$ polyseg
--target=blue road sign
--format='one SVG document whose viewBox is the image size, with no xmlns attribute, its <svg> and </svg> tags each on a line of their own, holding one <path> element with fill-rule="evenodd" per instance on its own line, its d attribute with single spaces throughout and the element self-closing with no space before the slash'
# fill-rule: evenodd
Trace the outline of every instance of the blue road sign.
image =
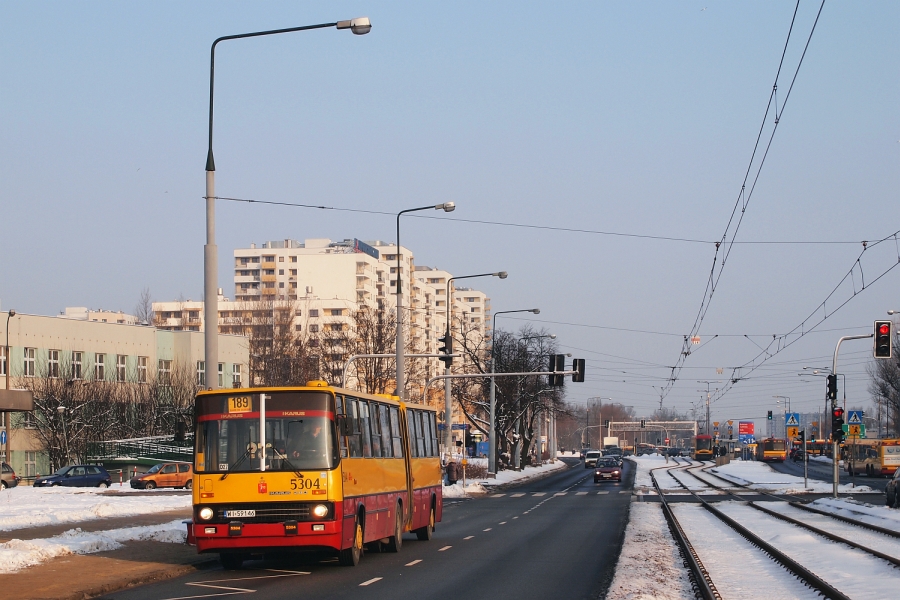
<svg viewBox="0 0 900 600">
<path fill-rule="evenodd" d="M 847 424 L 854 425 L 858 425 L 863 423 L 862 419 L 865 411 L 848 411 L 848 417 Z"/>
<path fill-rule="evenodd" d="M 799 413 L 785 413 L 785 417 L 786 421 L 785 422 L 786 426 L 793 427 L 800 427 L 800 417 Z"/>
<path fill-rule="evenodd" d="M 5 430 L 1 431 L 0 432 L 0 445 L 4 445 L 6 444 L 7 434 Z"/>
</svg>

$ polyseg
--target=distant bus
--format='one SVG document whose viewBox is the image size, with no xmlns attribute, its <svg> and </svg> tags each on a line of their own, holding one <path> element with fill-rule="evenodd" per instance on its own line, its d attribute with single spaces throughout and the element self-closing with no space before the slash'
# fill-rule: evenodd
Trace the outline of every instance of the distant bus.
<svg viewBox="0 0 900 600">
<path fill-rule="evenodd" d="M 692 437 L 692 451 L 691 455 L 693 459 L 698 461 L 713 460 L 713 441 L 712 436 L 703 434 Z"/>
<path fill-rule="evenodd" d="M 864 472 L 869 476 L 891 476 L 900 465 L 900 439 L 884 439 L 864 440 L 845 441 L 844 451 L 846 467 L 849 474 L 851 467 L 854 473 Z"/>
<path fill-rule="evenodd" d="M 758 461 L 773 462 L 784 462 L 788 454 L 787 444 L 784 439 L 768 438 L 758 442 L 756 452 L 756 458 Z"/>
<path fill-rule="evenodd" d="M 404 532 L 414 532 L 420 540 L 429 540 L 442 512 L 441 468 L 438 447 L 435 409 L 402 402 L 395 397 L 374 395 L 333 387 L 322 381 L 313 381 L 302 387 L 213 390 L 198 393 L 195 404 L 196 432 L 193 489 L 193 519 L 188 525 L 188 541 L 202 553 L 218 553 L 225 569 L 237 569 L 248 557 L 270 551 L 325 551 L 337 556 L 341 565 L 356 566 L 366 545 L 399 552 Z"/>
</svg>

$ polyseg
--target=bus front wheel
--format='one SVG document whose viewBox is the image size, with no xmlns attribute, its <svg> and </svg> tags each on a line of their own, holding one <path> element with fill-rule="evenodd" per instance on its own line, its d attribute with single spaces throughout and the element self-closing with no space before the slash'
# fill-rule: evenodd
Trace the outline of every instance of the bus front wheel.
<svg viewBox="0 0 900 600">
<path fill-rule="evenodd" d="M 357 520 L 355 527 L 353 542 L 350 548 L 340 551 L 339 556 L 339 563 L 344 566 L 358 566 L 362 554 L 363 540 L 363 530 L 361 522 Z"/>
</svg>

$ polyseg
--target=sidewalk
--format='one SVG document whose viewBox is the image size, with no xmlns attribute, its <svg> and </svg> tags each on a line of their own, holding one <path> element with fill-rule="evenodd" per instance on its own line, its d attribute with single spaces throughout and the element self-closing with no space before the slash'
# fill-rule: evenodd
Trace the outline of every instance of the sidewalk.
<svg viewBox="0 0 900 600">
<path fill-rule="evenodd" d="M 194 546 L 150 541 L 123 542 L 122 547 L 116 550 L 83 555 L 73 554 L 51 559 L 38 565 L 7 574 L 0 574 L 0 588 L 4 597 L 20 600 L 47 600 L 51 599 L 80 600 L 136 585 L 181 575 L 217 561 L 216 555 L 198 555 Z M 190 508 L 147 515 L 101 519 L 74 524 L 66 524 L 20 529 L 0 533 L 0 542 L 7 542 L 12 539 L 32 540 L 49 538 L 78 527 L 84 531 L 93 532 L 126 527 L 161 525 L 179 518 L 190 519 Z"/>
</svg>

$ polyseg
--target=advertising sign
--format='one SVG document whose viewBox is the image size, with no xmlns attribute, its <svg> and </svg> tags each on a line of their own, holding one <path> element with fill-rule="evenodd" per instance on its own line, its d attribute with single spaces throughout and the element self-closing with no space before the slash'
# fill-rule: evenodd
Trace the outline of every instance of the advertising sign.
<svg viewBox="0 0 900 600">
<path fill-rule="evenodd" d="M 753 443 L 754 439 L 754 422 L 750 421 L 739 421 L 739 439 L 742 444 L 746 444 Z"/>
</svg>

